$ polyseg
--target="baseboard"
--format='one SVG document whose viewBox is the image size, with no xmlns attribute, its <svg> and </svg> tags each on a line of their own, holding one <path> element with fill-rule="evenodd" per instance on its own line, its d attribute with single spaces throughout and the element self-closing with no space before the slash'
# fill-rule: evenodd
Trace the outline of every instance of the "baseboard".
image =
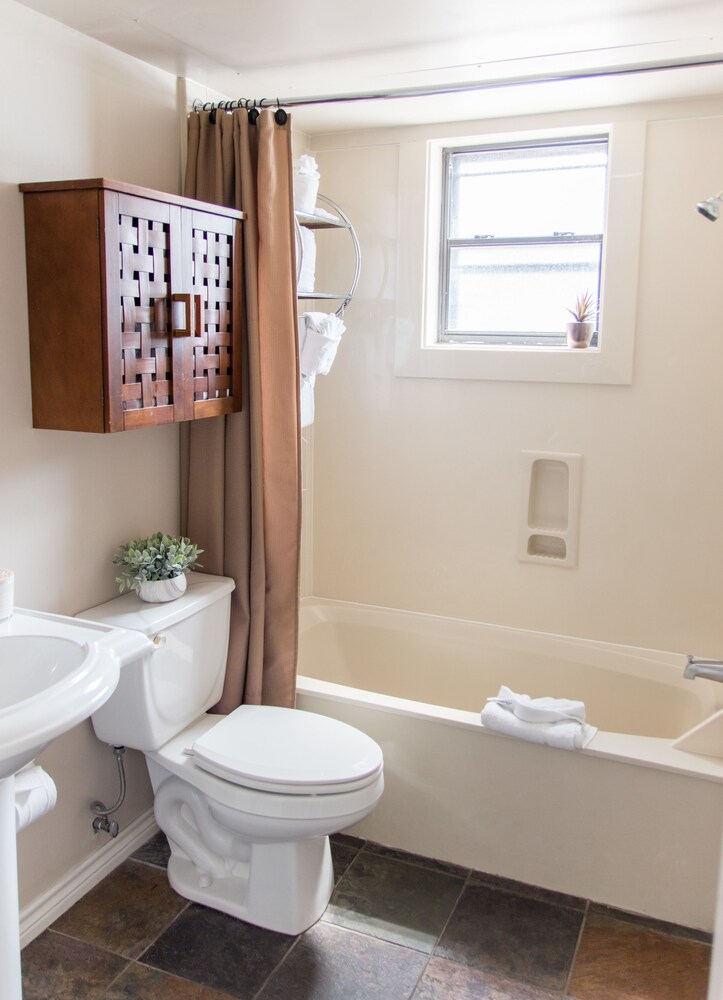
<svg viewBox="0 0 723 1000">
<path fill-rule="evenodd" d="M 131 823 L 114 839 L 108 840 L 104 846 L 85 859 L 46 891 L 20 911 L 20 930 L 21 948 L 26 945 L 46 929 L 68 909 L 159 830 L 151 807 Z"/>
</svg>

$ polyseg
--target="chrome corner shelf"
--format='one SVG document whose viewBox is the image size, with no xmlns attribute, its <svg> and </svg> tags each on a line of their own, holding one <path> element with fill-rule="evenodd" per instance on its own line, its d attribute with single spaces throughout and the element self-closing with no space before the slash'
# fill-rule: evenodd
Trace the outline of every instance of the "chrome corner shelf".
<svg viewBox="0 0 723 1000">
<path fill-rule="evenodd" d="M 355 268 L 348 292 L 305 292 L 297 291 L 297 299 L 302 300 L 327 300 L 342 301 L 336 312 L 337 316 L 342 317 L 346 307 L 352 299 L 357 288 L 361 266 L 361 251 L 357 235 L 351 222 L 339 205 L 326 196 L 319 194 L 317 200 L 337 214 L 339 218 L 332 219 L 322 215 L 311 214 L 295 211 L 294 215 L 297 249 L 297 285 L 303 265 L 303 243 L 301 237 L 301 227 L 312 229 L 337 229 L 346 230 L 351 238 L 355 255 Z"/>
</svg>

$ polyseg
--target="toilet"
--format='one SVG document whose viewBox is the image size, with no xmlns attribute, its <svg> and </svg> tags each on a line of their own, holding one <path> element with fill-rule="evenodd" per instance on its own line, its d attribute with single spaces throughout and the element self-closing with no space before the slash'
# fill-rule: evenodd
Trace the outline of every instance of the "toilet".
<svg viewBox="0 0 723 1000">
<path fill-rule="evenodd" d="M 132 592 L 83 612 L 78 617 L 142 633 L 141 652 L 123 661 L 115 694 L 91 717 L 96 736 L 107 743 L 144 751 L 154 794 L 154 813 L 172 848 L 167 874 L 172 887 L 183 896 L 262 927 L 288 934 L 299 934 L 321 917 L 334 887 L 329 835 L 360 821 L 374 809 L 383 791 L 383 759 L 380 747 L 367 735 L 335 719 L 294 709 L 244 705 L 227 716 L 206 714 L 221 696 L 228 648 L 230 601 L 235 582 L 228 578 L 190 573 L 185 595 L 167 604 L 147 604 Z"/>
</svg>

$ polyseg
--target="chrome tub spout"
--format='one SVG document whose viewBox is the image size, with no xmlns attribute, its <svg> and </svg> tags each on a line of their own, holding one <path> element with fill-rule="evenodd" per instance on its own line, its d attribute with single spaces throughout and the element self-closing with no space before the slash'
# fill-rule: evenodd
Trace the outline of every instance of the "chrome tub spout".
<svg viewBox="0 0 723 1000">
<path fill-rule="evenodd" d="M 700 659 L 689 655 L 687 661 L 684 671 L 684 678 L 693 679 L 700 677 L 720 682 L 723 682 L 723 660 Z"/>
</svg>

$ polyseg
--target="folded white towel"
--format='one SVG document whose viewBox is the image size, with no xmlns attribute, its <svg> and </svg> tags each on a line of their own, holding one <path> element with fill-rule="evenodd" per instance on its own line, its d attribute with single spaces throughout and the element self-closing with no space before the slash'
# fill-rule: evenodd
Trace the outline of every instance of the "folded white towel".
<svg viewBox="0 0 723 1000">
<path fill-rule="evenodd" d="M 314 232 L 301 226 L 300 230 L 301 234 L 302 250 L 301 267 L 298 280 L 298 291 L 305 293 L 313 292 L 315 288 L 316 248 L 315 236 Z"/>
<path fill-rule="evenodd" d="M 597 732 L 597 728 L 585 723 L 585 709 L 583 703 L 564 699 L 545 698 L 533 699 L 526 695 L 518 695 L 503 685 L 495 698 L 489 698 L 481 713 L 481 723 L 487 728 L 531 742 L 566 749 L 582 749 L 588 745 Z"/>
<path fill-rule="evenodd" d="M 512 712 L 518 718 L 529 723 L 542 723 L 574 720 L 583 723 L 585 722 L 585 706 L 583 702 L 566 699 L 547 697 L 532 698 L 525 694 L 518 694 L 503 685 L 495 698 L 487 701 L 493 700 L 498 704 Z"/>
<path fill-rule="evenodd" d="M 327 374 L 334 360 L 341 337 L 345 330 L 344 322 L 334 313 L 309 312 L 302 314 L 300 328 L 300 366 L 302 374 L 307 375 Z"/>
</svg>

